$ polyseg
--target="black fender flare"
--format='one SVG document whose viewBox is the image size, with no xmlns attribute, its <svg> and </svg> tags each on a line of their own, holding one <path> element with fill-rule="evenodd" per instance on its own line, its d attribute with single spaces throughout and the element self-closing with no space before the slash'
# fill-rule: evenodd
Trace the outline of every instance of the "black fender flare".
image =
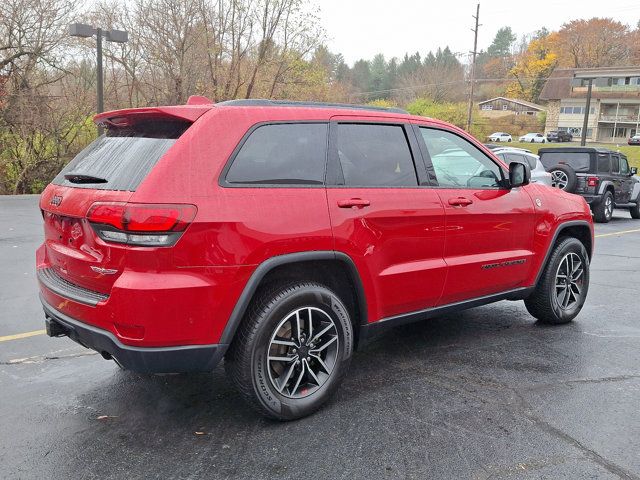
<svg viewBox="0 0 640 480">
<path fill-rule="evenodd" d="M 356 290 L 357 300 L 357 306 L 360 316 L 361 324 L 367 324 L 367 305 L 364 290 L 359 272 L 352 259 L 344 253 L 335 251 L 307 251 L 280 255 L 272 257 L 259 264 L 250 277 L 240 295 L 223 331 L 219 344 L 230 344 L 251 301 L 260 284 L 267 274 L 275 268 L 284 265 L 312 261 L 330 260 L 344 263 L 348 270 Z"/>
<path fill-rule="evenodd" d="M 578 226 L 587 228 L 592 236 L 593 232 L 590 223 L 585 220 L 574 220 L 562 223 L 557 227 L 547 249 L 544 259 L 536 276 L 534 287 L 538 285 L 541 276 L 548 263 L 551 253 L 556 242 L 562 231 L 568 228 Z M 594 244 L 592 237 L 591 246 L 591 251 L 588 251 L 590 260 L 593 256 Z"/>
</svg>

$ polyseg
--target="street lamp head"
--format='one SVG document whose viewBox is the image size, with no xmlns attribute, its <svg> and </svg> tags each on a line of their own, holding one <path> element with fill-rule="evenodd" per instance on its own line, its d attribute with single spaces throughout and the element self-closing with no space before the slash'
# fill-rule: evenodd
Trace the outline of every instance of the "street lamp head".
<svg viewBox="0 0 640 480">
<path fill-rule="evenodd" d="M 126 43 L 128 40 L 128 32 L 124 31 L 116 30 L 105 31 L 105 37 L 107 41 L 119 43 Z"/>
<path fill-rule="evenodd" d="M 98 34 L 99 30 L 88 24 L 75 23 L 70 25 L 69 26 L 69 34 L 70 36 L 86 38 L 91 37 Z M 128 40 L 128 32 L 119 30 L 100 30 L 101 36 L 110 42 L 121 43 L 126 43 Z"/>
<path fill-rule="evenodd" d="M 69 26 L 69 34 L 70 36 L 86 38 L 91 37 L 97 33 L 96 29 L 95 29 L 90 25 L 79 23 L 75 23 L 70 25 Z"/>
</svg>

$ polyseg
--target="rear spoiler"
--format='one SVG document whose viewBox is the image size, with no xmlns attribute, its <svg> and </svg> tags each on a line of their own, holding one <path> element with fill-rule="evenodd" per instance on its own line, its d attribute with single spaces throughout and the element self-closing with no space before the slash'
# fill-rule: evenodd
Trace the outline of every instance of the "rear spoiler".
<svg viewBox="0 0 640 480">
<path fill-rule="evenodd" d="M 194 105 L 182 106 L 156 107 L 136 108 L 117 110 L 101 113 L 94 116 L 93 120 L 95 124 L 100 125 L 122 126 L 142 120 L 152 119 L 155 118 L 189 122 L 194 123 L 198 118 L 211 109 L 213 105 L 209 105 Z"/>
</svg>

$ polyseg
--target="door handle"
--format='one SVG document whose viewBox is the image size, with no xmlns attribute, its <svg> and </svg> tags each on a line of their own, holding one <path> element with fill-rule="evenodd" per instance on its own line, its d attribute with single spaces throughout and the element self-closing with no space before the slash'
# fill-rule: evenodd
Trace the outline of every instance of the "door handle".
<svg viewBox="0 0 640 480">
<path fill-rule="evenodd" d="M 449 205 L 456 206 L 467 206 L 473 203 L 473 201 L 472 200 L 465 197 L 458 197 L 454 198 L 450 198 L 448 201 Z"/>
<path fill-rule="evenodd" d="M 370 201 L 359 198 L 350 198 L 352 199 L 338 200 L 337 204 L 339 208 L 350 208 L 355 207 L 362 208 L 370 205 Z"/>
</svg>

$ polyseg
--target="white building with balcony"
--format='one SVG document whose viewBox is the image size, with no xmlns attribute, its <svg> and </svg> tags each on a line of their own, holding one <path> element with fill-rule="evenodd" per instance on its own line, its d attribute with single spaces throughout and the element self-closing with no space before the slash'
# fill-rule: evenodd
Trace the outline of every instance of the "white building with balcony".
<svg viewBox="0 0 640 480">
<path fill-rule="evenodd" d="M 593 78 L 591 102 L 587 128 L 587 141 L 619 143 L 640 132 L 640 66 L 633 67 L 611 67 L 587 69 L 556 69 L 548 79 L 539 98 L 547 102 L 547 113 L 545 131 L 560 130 L 567 130 L 576 137 L 582 134 L 588 86 L 588 78 Z"/>
</svg>

